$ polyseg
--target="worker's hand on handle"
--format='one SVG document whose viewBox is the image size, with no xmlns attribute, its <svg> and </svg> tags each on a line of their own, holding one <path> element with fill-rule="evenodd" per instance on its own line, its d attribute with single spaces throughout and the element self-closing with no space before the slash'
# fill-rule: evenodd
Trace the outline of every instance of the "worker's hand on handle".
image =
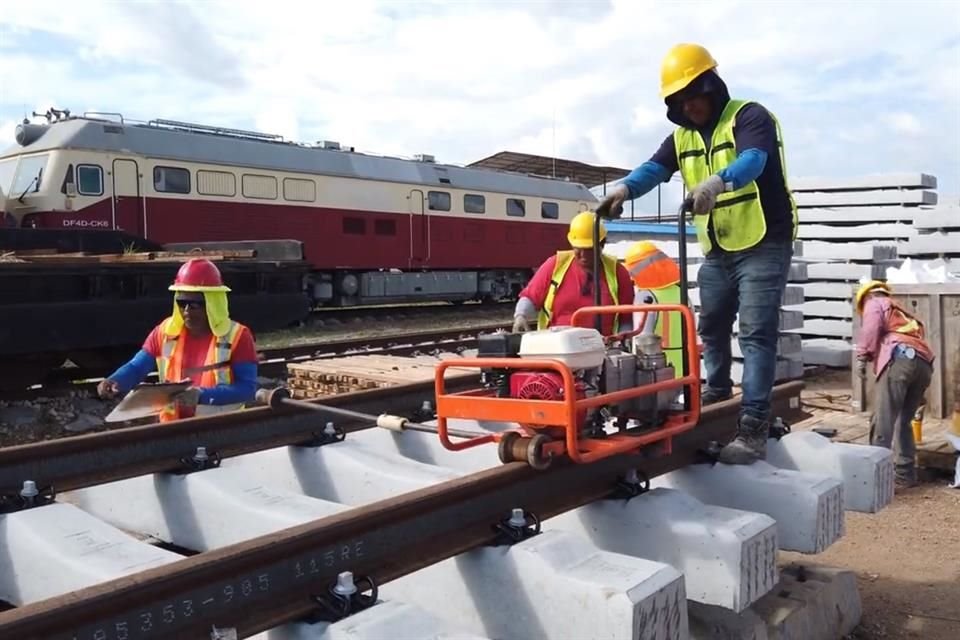
<svg viewBox="0 0 960 640">
<path fill-rule="evenodd" d="M 623 212 L 623 204 L 629 194 L 626 186 L 621 184 L 616 186 L 600 203 L 596 208 L 596 213 L 599 217 L 607 219 L 616 219 L 620 218 Z"/>
<path fill-rule="evenodd" d="M 862 380 L 866 379 L 867 371 L 867 360 L 862 358 L 858 358 L 857 363 L 856 369 L 855 371 L 857 376 Z"/>
<path fill-rule="evenodd" d="M 512 329 L 513 333 L 521 333 L 525 332 L 529 330 L 529 323 L 526 317 L 521 315 L 517 315 L 519 316 L 515 316 Z"/>
<path fill-rule="evenodd" d="M 718 196 L 723 193 L 726 189 L 724 182 L 718 175 L 713 175 L 694 187 L 689 194 L 693 201 L 693 205 L 692 210 L 695 215 L 704 215 L 710 212 L 714 208 Z"/>
<path fill-rule="evenodd" d="M 102 399 L 113 399 L 118 395 L 120 391 L 118 383 L 109 379 L 104 379 L 97 385 L 97 394 Z"/>
</svg>

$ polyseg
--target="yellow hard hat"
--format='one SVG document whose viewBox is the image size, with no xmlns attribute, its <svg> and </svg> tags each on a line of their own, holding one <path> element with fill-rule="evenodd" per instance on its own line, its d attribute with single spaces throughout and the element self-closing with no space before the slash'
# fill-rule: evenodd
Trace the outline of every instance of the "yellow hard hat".
<svg viewBox="0 0 960 640">
<path fill-rule="evenodd" d="M 868 294 L 873 291 L 879 289 L 884 291 L 889 294 L 892 292 L 889 286 L 883 282 L 875 280 L 871 280 L 863 284 L 856 293 L 855 300 L 855 305 L 858 313 L 862 313 L 865 299 Z"/>
<path fill-rule="evenodd" d="M 661 84 L 660 97 L 665 98 L 685 88 L 695 79 L 706 71 L 714 68 L 719 65 L 706 48 L 699 45 L 693 44 L 678 44 L 671 48 L 664 59 L 661 68 Z"/>
<path fill-rule="evenodd" d="M 625 255 L 624 261 L 627 266 L 635 264 L 654 254 L 659 251 L 658 247 L 651 241 L 644 240 L 636 242 L 629 247 Z"/>
<path fill-rule="evenodd" d="M 567 238 L 571 247 L 584 249 L 593 247 L 593 234 L 595 219 L 595 214 L 591 211 L 585 211 L 576 215 L 571 221 Z M 605 226 L 601 219 L 599 233 L 599 240 L 602 241 L 606 238 L 607 232 Z"/>
</svg>

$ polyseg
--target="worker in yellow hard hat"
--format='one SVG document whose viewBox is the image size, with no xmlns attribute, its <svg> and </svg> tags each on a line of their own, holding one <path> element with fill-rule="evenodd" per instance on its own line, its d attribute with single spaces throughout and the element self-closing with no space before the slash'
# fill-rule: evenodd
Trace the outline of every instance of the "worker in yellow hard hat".
<svg viewBox="0 0 960 640">
<path fill-rule="evenodd" d="M 650 241 L 641 241 L 635 243 L 628 248 L 624 258 L 624 265 L 630 274 L 635 288 L 634 304 L 680 304 L 680 270 L 675 261 Z M 634 313 L 633 323 L 634 329 L 640 329 L 640 322 L 644 323 L 641 335 L 650 334 L 660 336 L 667 363 L 673 366 L 677 377 L 682 376 L 683 366 L 682 318 L 676 312 L 661 313 L 647 311 L 645 321 L 643 312 Z"/>
<path fill-rule="evenodd" d="M 571 220 L 567 238 L 572 250 L 560 251 L 546 259 L 520 294 L 515 310 L 514 332 L 527 331 L 534 320 L 538 329 L 570 325 L 573 313 L 580 308 L 594 305 L 594 239 L 595 213 L 584 210 Z M 628 271 L 613 257 L 601 253 L 602 276 L 601 305 L 630 305 L 634 297 L 632 284 Z M 630 316 L 602 315 L 602 334 L 607 335 L 628 331 L 631 326 Z M 600 223 L 599 250 L 603 249 L 607 233 L 606 226 Z"/>
<path fill-rule="evenodd" d="M 733 321 L 739 313 L 739 343 L 744 356 L 741 408 L 736 438 L 721 451 L 720 462 L 744 465 L 765 457 L 770 420 L 770 399 L 775 377 L 780 304 L 787 281 L 797 226 L 797 210 L 787 183 L 783 143 L 779 123 L 772 113 L 756 102 L 732 99 L 716 70 L 719 65 L 707 49 L 697 44 L 678 44 L 669 51 L 662 63 L 660 95 L 666 103 L 668 119 L 677 126 L 650 159 L 631 172 L 596 208 L 600 216 L 614 218 L 621 214 L 624 201 L 642 196 L 679 171 L 692 203 L 696 233 L 705 258 L 698 273 L 701 302 L 699 330 L 702 339 L 706 387 L 701 395 L 705 405 L 732 397 L 731 342 Z"/>
<path fill-rule="evenodd" d="M 892 297 L 892 290 L 886 283 L 873 280 L 862 284 L 855 296 L 855 307 L 862 320 L 856 342 L 857 365 L 856 370 L 859 377 L 865 378 L 867 363 L 872 361 L 876 382 L 873 411 L 870 427 L 870 444 L 891 449 L 895 437 L 898 445 L 895 463 L 895 481 L 898 487 L 910 487 L 917 483 L 915 467 L 915 442 L 911 422 L 917 410 L 924 401 L 924 395 L 932 380 L 934 357 L 932 351 L 925 339 L 924 325 Z"/>
</svg>

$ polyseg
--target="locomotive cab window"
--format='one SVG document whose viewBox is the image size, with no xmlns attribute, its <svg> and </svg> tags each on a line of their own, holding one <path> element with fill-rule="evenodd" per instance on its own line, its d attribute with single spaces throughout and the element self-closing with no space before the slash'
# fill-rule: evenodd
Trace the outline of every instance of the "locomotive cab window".
<svg viewBox="0 0 960 640">
<path fill-rule="evenodd" d="M 189 194 L 191 189 L 190 174 L 189 170 L 176 167 L 156 166 L 153 171 L 154 189 L 158 192 L 170 193 Z"/>
<path fill-rule="evenodd" d="M 485 196 L 476 194 L 464 194 L 464 209 L 465 213 L 472 213 L 481 214 L 485 213 Z"/>
<path fill-rule="evenodd" d="M 544 219 L 559 219 L 559 207 L 557 203 L 545 201 L 541 203 L 541 217 Z"/>
<path fill-rule="evenodd" d="M 102 169 L 99 165 L 81 164 L 76 167 L 76 176 L 77 190 L 80 195 L 95 196 L 103 195 L 103 174 Z"/>
<path fill-rule="evenodd" d="M 450 211 L 451 205 L 451 197 L 449 193 L 436 191 L 428 191 L 428 206 L 430 210 L 443 211 Z"/>
<path fill-rule="evenodd" d="M 525 199 L 508 198 L 506 201 L 506 215 L 514 217 L 525 217 Z"/>
</svg>

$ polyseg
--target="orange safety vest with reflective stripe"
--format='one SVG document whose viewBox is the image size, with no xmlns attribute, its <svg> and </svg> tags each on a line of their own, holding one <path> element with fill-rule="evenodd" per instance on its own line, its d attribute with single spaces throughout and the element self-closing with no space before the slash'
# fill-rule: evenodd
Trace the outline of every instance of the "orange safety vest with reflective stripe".
<svg viewBox="0 0 960 640">
<path fill-rule="evenodd" d="M 232 383 L 233 379 L 231 364 L 232 355 L 237 345 L 243 326 L 232 320 L 229 329 L 225 335 L 218 337 L 212 335 L 199 386 L 204 389 L 223 384 L 227 385 Z M 184 328 L 179 335 L 171 336 L 161 331 L 163 339 L 160 356 L 156 359 L 159 382 L 178 382 L 188 377 L 183 370 L 183 347 L 186 328 Z M 160 422 L 168 422 L 182 418 L 176 403 L 170 403 L 164 407 L 159 416 Z M 164 329 L 170 320 L 169 317 L 163 324 Z"/>
<path fill-rule="evenodd" d="M 891 312 L 886 329 L 892 333 L 896 333 L 902 338 L 903 342 L 925 354 L 931 351 L 925 340 L 925 331 L 922 323 L 899 305 L 896 301 L 890 299 Z"/>
</svg>

